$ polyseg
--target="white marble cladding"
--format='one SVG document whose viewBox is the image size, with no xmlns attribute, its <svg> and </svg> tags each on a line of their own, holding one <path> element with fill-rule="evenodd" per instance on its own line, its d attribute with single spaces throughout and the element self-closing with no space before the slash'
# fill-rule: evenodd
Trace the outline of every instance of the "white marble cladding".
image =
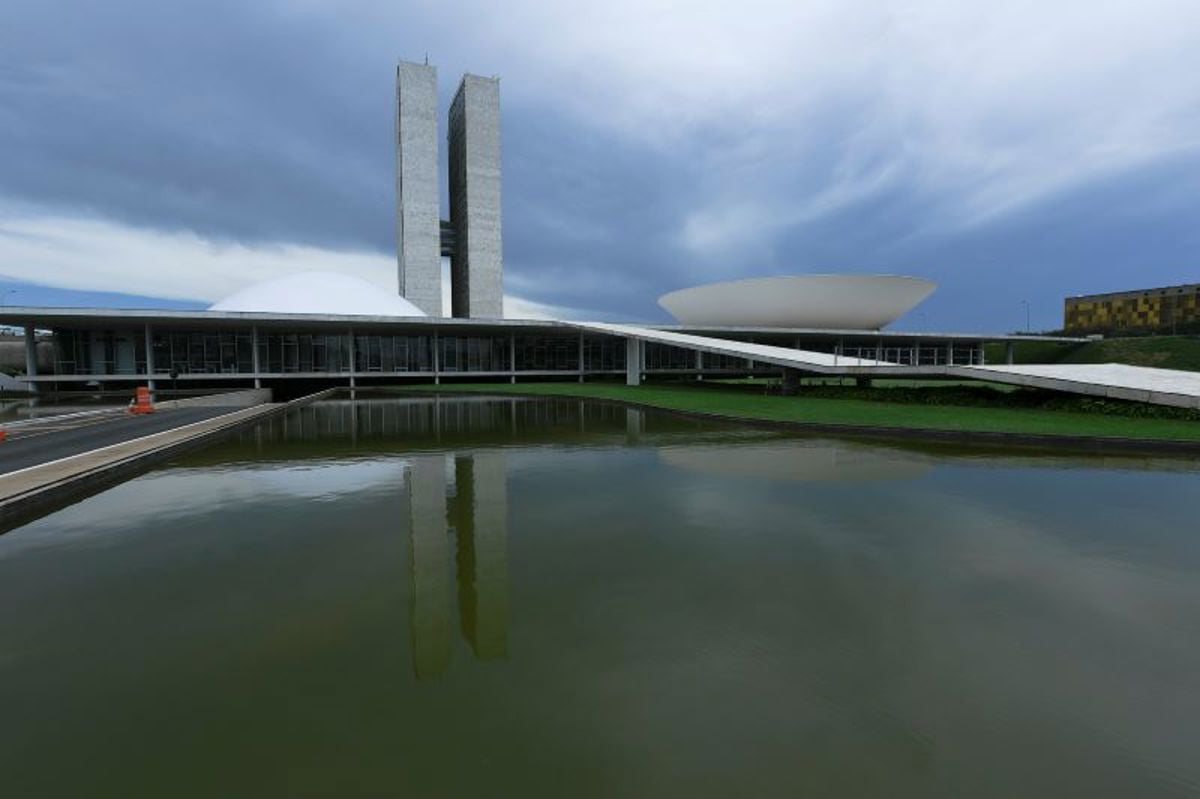
<svg viewBox="0 0 1200 799">
<path fill-rule="evenodd" d="M 439 177 L 438 172 L 438 112 L 436 67 L 400 61 L 397 68 L 396 91 L 397 223 L 397 245 L 399 293 L 430 316 L 442 316 Z"/>
<path fill-rule="evenodd" d="M 456 230 L 456 253 L 451 259 L 453 316 L 492 318 L 503 318 L 502 274 L 503 270 L 501 215 L 501 161 L 499 79 L 465 75 L 451 106 L 448 135 L 451 220 Z"/>
</svg>

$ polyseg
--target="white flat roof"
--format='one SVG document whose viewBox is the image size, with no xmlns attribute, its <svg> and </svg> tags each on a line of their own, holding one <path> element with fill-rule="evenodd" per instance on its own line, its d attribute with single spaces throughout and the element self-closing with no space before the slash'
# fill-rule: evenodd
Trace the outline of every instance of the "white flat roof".
<svg viewBox="0 0 1200 799">
<path fill-rule="evenodd" d="M 0 306 L 0 325 L 23 327 L 29 324 L 39 327 L 70 326 L 78 327 L 96 323 L 161 323 L 173 325 L 194 324 L 203 327 L 214 327 L 231 321 L 271 326 L 300 325 L 319 327 L 346 326 L 372 327 L 389 326 L 416 328 L 460 329 L 501 328 L 508 329 L 571 330 L 581 323 L 554 320 L 465 318 L 457 317 L 423 317 L 245 312 L 199 310 L 80 308 Z M 853 338 L 961 340 L 995 342 L 1019 341 L 1084 342 L 1087 338 L 962 332 L 941 332 L 844 329 L 691 326 L 631 324 L 627 327 L 692 334 L 837 337 Z M 593 323 L 599 327 L 608 323 Z"/>
</svg>

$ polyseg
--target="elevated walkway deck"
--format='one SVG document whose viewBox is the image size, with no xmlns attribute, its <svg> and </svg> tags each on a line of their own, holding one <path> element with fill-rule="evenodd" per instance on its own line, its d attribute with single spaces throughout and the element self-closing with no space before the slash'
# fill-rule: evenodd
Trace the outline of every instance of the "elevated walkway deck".
<svg viewBox="0 0 1200 799">
<path fill-rule="evenodd" d="M 705 353 L 746 358 L 762 363 L 812 374 L 877 378 L 952 378 L 977 380 L 1178 407 L 1200 409 L 1200 373 L 1118 364 L 940 365 L 911 365 L 775 346 L 680 333 L 633 325 L 580 322 L 571 324 L 579 329 L 622 336 L 632 342 L 654 342 Z M 640 369 L 630 368 L 630 381 Z"/>
<path fill-rule="evenodd" d="M 655 342 L 713 354 L 749 358 L 759 362 L 821 374 L 855 374 L 863 368 L 897 367 L 897 364 L 871 359 L 847 358 L 834 354 L 681 333 L 633 325 L 592 322 L 572 322 L 571 326 L 584 330 L 622 336 L 632 340 Z"/>
<path fill-rule="evenodd" d="M 953 375 L 1009 384 L 1180 407 L 1200 409 L 1200 373 L 1111 363 L 1101 364 L 1042 364 L 951 367 Z"/>
</svg>

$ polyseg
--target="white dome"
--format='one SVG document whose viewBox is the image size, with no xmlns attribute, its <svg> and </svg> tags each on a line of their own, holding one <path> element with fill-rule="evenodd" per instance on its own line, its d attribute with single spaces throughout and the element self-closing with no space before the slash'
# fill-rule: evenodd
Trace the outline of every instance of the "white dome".
<svg viewBox="0 0 1200 799">
<path fill-rule="evenodd" d="M 209 307 L 211 311 L 304 314 L 392 316 L 426 316 L 421 310 L 404 298 L 386 291 L 360 278 L 332 272 L 309 271 L 265 280 L 239 290 Z"/>
</svg>

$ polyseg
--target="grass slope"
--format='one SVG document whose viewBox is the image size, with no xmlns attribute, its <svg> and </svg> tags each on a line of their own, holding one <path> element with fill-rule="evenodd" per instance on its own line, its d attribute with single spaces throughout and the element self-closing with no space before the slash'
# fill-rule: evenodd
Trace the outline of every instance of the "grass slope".
<svg viewBox="0 0 1200 799">
<path fill-rule="evenodd" d="M 1107 363 L 1112 362 L 1161 368 L 1200 371 L 1200 337 L 1158 336 L 1139 338 L 1107 339 L 1088 343 L 1066 354 L 1061 363 Z"/>
<path fill-rule="evenodd" d="M 1132 365 L 1193 371 L 1200 371 L 1200 336 L 1147 336 L 1132 338 L 1109 338 L 1072 346 L 1043 342 L 1022 342 L 1015 345 L 1014 362 L 1019 363 L 1121 363 Z M 1005 356 L 1004 344 L 987 345 L 986 353 L 989 363 L 1003 363 Z"/>
<path fill-rule="evenodd" d="M 749 419 L 803 423 L 1020 434 L 1200 441 L 1200 422 L 1182 420 L 1129 418 L 1102 414 L 1032 409 L 909 404 L 872 400 L 774 396 L 758 394 L 730 386 L 646 385 L 635 388 L 613 383 L 526 383 L 522 384 L 452 384 L 415 386 L 408 389 L 426 392 L 512 394 L 579 397 L 627 401 L 655 407 Z"/>
</svg>

